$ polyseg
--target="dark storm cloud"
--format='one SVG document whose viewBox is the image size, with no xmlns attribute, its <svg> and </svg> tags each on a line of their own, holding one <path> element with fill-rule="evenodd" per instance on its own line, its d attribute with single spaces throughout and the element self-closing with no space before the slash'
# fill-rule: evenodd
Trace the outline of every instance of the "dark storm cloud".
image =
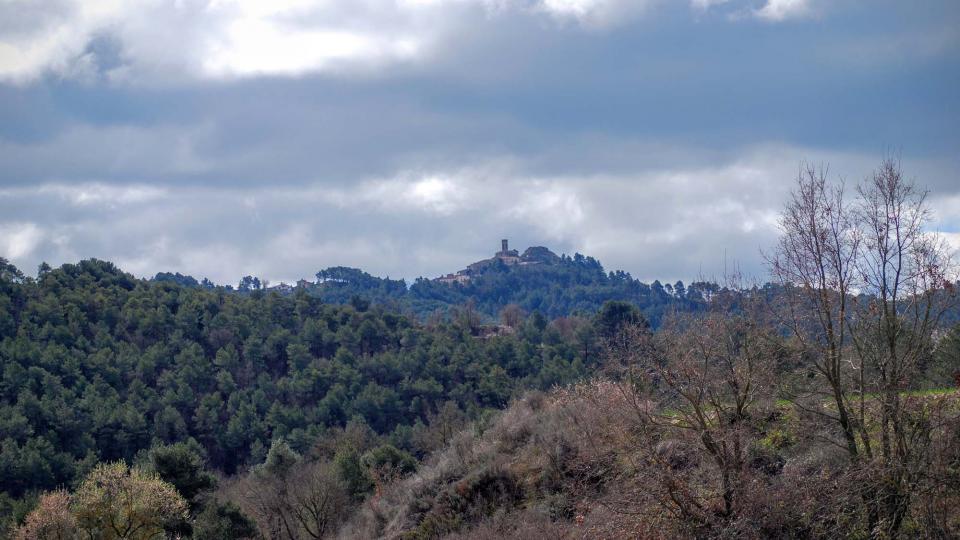
<svg viewBox="0 0 960 540">
<path fill-rule="evenodd" d="M 932 189 L 943 232 L 958 231 L 960 79 L 960 14 L 950 1 L 912 6 L 895 2 L 622 2 L 615 0 L 483 1 L 399 0 L 291 7 L 298 18 L 231 1 L 183 12 L 121 3 L 98 11 L 67 2 L 59 9 L 38 10 L 14 32 L 0 27 L 0 128 L 0 252 L 31 271 L 41 259 L 57 263 L 92 256 L 110 259 L 141 275 L 171 269 L 230 282 L 247 273 L 288 280 L 311 275 L 320 267 L 342 263 L 397 277 L 440 274 L 487 254 L 500 236 L 513 237 L 515 245 L 546 244 L 565 252 L 582 251 L 643 278 L 675 279 L 718 274 L 726 259 L 739 261 L 749 273 L 763 273 L 759 250 L 774 241 L 776 216 L 801 160 L 830 164 L 834 174 L 856 182 L 888 151 L 901 153 L 906 170 Z M 324 54 L 304 53 L 299 44 L 325 43 Z M 278 53 L 261 57 L 250 43 Z M 13 61 L 2 43 L 20 47 Z M 53 35 L 65 46 L 44 48 Z"/>
</svg>

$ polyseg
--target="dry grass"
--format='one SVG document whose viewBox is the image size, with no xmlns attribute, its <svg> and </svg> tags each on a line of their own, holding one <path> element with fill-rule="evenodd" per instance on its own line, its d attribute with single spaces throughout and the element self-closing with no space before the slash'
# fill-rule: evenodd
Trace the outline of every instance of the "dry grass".
<svg viewBox="0 0 960 540">
<path fill-rule="evenodd" d="M 855 532 L 860 525 L 849 475 L 844 475 L 844 456 L 840 449 L 797 434 L 794 417 L 773 404 L 756 417 L 757 434 L 750 448 L 736 517 L 717 518 L 716 466 L 700 452 L 696 436 L 673 428 L 652 431 L 639 420 L 644 408 L 654 406 L 621 386 L 602 379 L 547 393 L 533 393 L 516 402 L 488 423 L 484 431 L 473 426 L 456 435 L 448 446 L 427 459 L 416 474 L 386 487 L 378 498 L 367 501 L 340 532 L 341 539 L 379 538 L 400 539 L 453 538 L 460 540 L 543 538 L 826 538 L 840 531 Z M 680 492 L 703 507 L 685 516 L 674 499 Z M 918 515 L 916 520 L 947 520 L 940 527 L 956 531 L 958 526 L 940 513 L 929 517 Z M 932 393 L 916 399 L 957 401 L 954 394 Z M 942 493 L 930 503 L 954 499 Z M 952 446 L 945 444 L 942 452 L 949 453 Z"/>
</svg>

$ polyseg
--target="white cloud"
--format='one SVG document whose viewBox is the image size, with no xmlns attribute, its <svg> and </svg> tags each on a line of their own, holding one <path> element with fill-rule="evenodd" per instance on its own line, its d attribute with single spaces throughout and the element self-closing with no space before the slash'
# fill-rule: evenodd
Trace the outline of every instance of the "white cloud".
<svg viewBox="0 0 960 540">
<path fill-rule="evenodd" d="M 726 3 L 731 0 L 690 0 L 691 5 L 694 9 L 702 11 L 708 10 L 712 7 L 721 5 Z"/>
<path fill-rule="evenodd" d="M 953 252 L 954 258 L 956 259 L 958 254 L 960 254 L 960 232 L 955 232 L 951 233 L 939 233 L 948 244 Z M 956 262 L 960 263 L 960 259 Z"/>
<path fill-rule="evenodd" d="M 50 184 L 39 187 L 36 192 L 42 195 L 54 195 L 62 198 L 77 206 L 101 205 L 114 206 L 149 202 L 157 200 L 165 195 L 165 190 L 151 186 L 141 185 L 118 186 L 99 183 L 86 183 L 77 185 L 57 184 Z M 0 190 L 0 198 L 4 195 L 5 190 Z M 25 188 L 17 188 L 18 191 L 23 192 Z"/>
<path fill-rule="evenodd" d="M 386 211 L 411 211 L 442 215 L 449 215 L 459 210 L 466 204 L 468 194 L 460 179 L 445 175 L 435 175 L 432 174 L 420 177 L 403 177 L 395 179 L 370 182 L 363 185 L 357 193 L 348 193 L 345 197 L 364 203 L 371 203 Z"/>
<path fill-rule="evenodd" d="M 755 16 L 761 19 L 773 22 L 781 22 L 790 19 L 808 16 L 811 12 L 811 8 L 809 0 L 767 0 L 765 5 L 754 12 Z"/>
<path fill-rule="evenodd" d="M 124 3 L 120 1 L 103 0 L 92 2 L 74 1 L 58 3 L 34 3 L 22 1 L 5 2 L 0 7 L 0 18 L 26 21 L 14 31 L 6 29 L 0 37 L 0 79 L 23 81 L 33 79 L 42 71 L 51 71 L 61 75 L 78 74 L 89 66 L 89 58 L 84 50 L 96 32 L 112 24 L 124 11 Z"/>
<path fill-rule="evenodd" d="M 0 19 L 23 21 L 10 32 L 0 26 L 0 79 L 25 84 L 47 74 L 84 79 L 103 77 L 109 80 L 167 82 L 181 78 L 217 79 L 263 75 L 292 76 L 308 72 L 373 72 L 389 64 L 416 62 L 455 45 L 458 35 L 480 20 L 492 16 L 521 16 L 536 12 L 593 26 L 616 24 L 640 13 L 659 0 L 270 0 L 211 0 L 204 2 L 172 2 L 160 0 L 63 0 L 25 17 L 21 13 L 29 2 L 0 3 Z M 109 46 L 96 47 L 99 40 Z"/>
<path fill-rule="evenodd" d="M 831 163 L 831 177 L 861 178 L 876 165 L 875 157 L 769 145 L 740 150 L 734 157 L 689 166 L 691 149 L 637 151 L 634 166 L 606 172 L 555 175 L 538 172 L 528 161 L 511 156 L 481 160 L 468 167 L 421 167 L 338 187 L 321 182 L 310 185 L 187 185 L 160 191 L 140 186 L 42 184 L 0 190 L 0 215 L 11 216 L 0 228 L 0 253 L 22 268 L 34 268 L 42 259 L 57 264 L 93 256 L 115 261 L 124 269 L 146 277 L 160 271 L 178 271 L 231 284 L 247 273 L 287 283 L 333 265 L 357 266 L 377 275 L 411 279 L 454 271 L 493 252 L 499 239 L 507 236 L 517 248 L 540 244 L 570 254 L 576 251 L 599 258 L 608 269 L 624 269 L 645 280 L 685 280 L 722 275 L 724 263 L 740 265 L 746 274 L 761 279 L 766 275 L 759 249 L 773 245 L 776 237 L 776 218 L 797 173 L 798 162 Z M 931 199 L 946 235 L 955 243 L 960 205 L 955 195 Z M 935 181 L 935 173 L 921 162 L 903 164 L 926 182 Z M 680 157 L 651 166 L 651 156 L 667 154 Z"/>
<path fill-rule="evenodd" d="M 555 17 L 575 20 L 582 24 L 595 27 L 603 27 L 612 26 L 630 20 L 649 9 L 658 0 L 541 0 L 539 8 L 543 11 Z"/>
<path fill-rule="evenodd" d="M 402 3 L 382 10 L 397 18 L 390 23 L 375 13 L 376 3 L 358 2 L 362 7 L 355 14 L 333 4 L 289 0 L 282 2 L 254 2 L 230 0 L 222 2 L 218 31 L 205 34 L 200 69 L 203 75 L 216 77 L 267 74 L 291 75 L 307 71 L 318 71 L 337 68 L 345 64 L 377 65 L 384 62 L 410 60 L 421 54 L 424 45 L 433 38 L 423 17 L 444 7 L 439 3 Z"/>
<path fill-rule="evenodd" d="M 696 12 L 703 13 L 713 10 L 717 10 L 725 13 L 728 20 L 739 21 L 754 18 L 769 22 L 782 22 L 787 20 L 810 16 L 814 11 L 811 4 L 814 0 L 765 0 L 757 7 L 758 2 L 749 0 L 689 0 L 691 8 Z"/>
<path fill-rule="evenodd" d="M 933 193 L 934 197 L 930 198 L 930 205 L 934 211 L 934 232 L 938 233 L 949 245 L 953 252 L 955 262 L 960 266 L 960 194 L 952 194 L 941 196 L 937 196 Z"/>
<path fill-rule="evenodd" d="M 588 216 L 584 206 L 584 194 L 579 192 L 575 183 L 562 179 L 533 179 L 522 183 L 514 199 L 501 206 L 501 213 L 515 221 L 528 223 L 530 227 L 540 231 L 550 240 L 567 240 L 578 231 L 583 230 L 584 221 Z"/>
<path fill-rule="evenodd" d="M 374 67 L 386 62 L 407 61 L 423 54 L 427 45 L 446 29 L 446 19 L 455 15 L 462 2 L 446 2 L 355 0 L 349 2 L 289 0 L 215 0 L 199 3 L 152 0 L 101 1 L 67 0 L 58 11 L 31 18 L 32 26 L 0 36 L 0 78 L 24 83 L 50 72 L 63 76 L 75 74 L 81 67 L 85 72 L 103 63 L 106 77 L 119 80 L 184 75 L 205 78 L 239 77 L 263 74 L 292 76 L 301 72 Z M 119 58 L 102 58 L 89 48 L 96 38 L 109 38 L 117 45 Z M 15 17 L 21 1 L 0 8 L 0 16 Z"/>
<path fill-rule="evenodd" d="M 36 224 L 30 223 L 0 223 L 0 256 L 15 261 L 22 258 L 31 256 L 38 245 L 44 236 L 43 232 Z"/>
<path fill-rule="evenodd" d="M 493 202 L 498 194 L 487 188 L 498 174 L 508 174 L 503 163 L 491 162 L 478 167 L 464 167 L 459 169 L 430 171 L 405 171 L 391 177 L 364 181 L 352 187 L 338 189 L 318 187 L 314 190 L 316 199 L 344 208 L 357 208 L 363 210 L 372 210 L 394 214 L 414 214 L 440 216 L 449 216 L 473 207 L 484 206 Z"/>
</svg>

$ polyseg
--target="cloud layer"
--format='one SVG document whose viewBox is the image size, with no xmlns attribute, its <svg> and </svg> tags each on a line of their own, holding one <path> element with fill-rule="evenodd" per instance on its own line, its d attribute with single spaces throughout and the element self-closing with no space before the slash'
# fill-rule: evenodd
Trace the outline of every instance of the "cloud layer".
<svg viewBox="0 0 960 540">
<path fill-rule="evenodd" d="M 515 160 L 500 160 L 457 169 L 403 172 L 391 178 L 375 178 L 339 187 L 323 183 L 284 187 L 158 189 L 150 185 L 58 184 L 0 190 L 0 211 L 12 221 L 3 225 L 1 249 L 30 270 L 42 260 L 69 261 L 91 256 L 111 259 L 138 275 L 151 275 L 159 269 L 187 272 L 228 284 L 247 273 L 289 283 L 329 265 L 358 265 L 380 275 L 408 278 L 437 276 L 493 252 L 500 237 L 510 237 L 518 247 L 542 243 L 569 254 L 578 251 L 597 256 L 611 268 L 627 268 L 643 279 L 673 280 L 717 277 L 725 265 L 736 265 L 754 277 L 765 273 L 761 250 L 775 243 L 777 215 L 797 169 L 792 159 L 800 154 L 836 164 L 834 169 L 861 170 L 872 165 L 870 157 L 819 153 L 809 149 L 769 146 L 750 149 L 741 157 L 716 166 L 682 169 L 638 168 L 636 172 L 590 176 L 539 176 L 528 172 Z M 959 197 L 934 197 L 944 227 L 955 230 Z M 921 170 L 937 171 L 937 164 L 926 164 Z"/>
<path fill-rule="evenodd" d="M 349 2 L 326 0 L 210 0 L 199 2 L 167 2 L 155 0 L 60 0 L 54 3 L 17 1 L 0 6 L 0 17 L 8 21 L 0 31 L 0 78 L 24 84 L 46 74 L 83 80 L 104 79 L 118 83 L 156 82 L 184 77 L 222 79 L 264 75 L 291 76 L 309 72 L 359 73 L 368 75 L 391 64 L 414 64 L 453 46 L 477 22 L 518 17 L 543 17 L 560 24 L 572 23 L 589 29 L 622 25 L 661 7 L 663 0 L 353 0 Z M 777 22 L 810 14 L 810 0 L 768 0 L 758 8 L 750 9 L 737 2 L 735 13 Z M 718 7 L 731 8 L 727 1 L 691 0 L 693 9 L 703 12 Z"/>
<path fill-rule="evenodd" d="M 941 230 L 953 239 L 960 230 L 960 137 L 955 124 L 960 108 L 960 10 L 945 0 L 920 11 L 900 2 L 789 0 L 286 0 L 268 3 L 225 0 L 194 2 L 60 0 L 0 3 L 0 254 L 30 272 L 43 260 L 56 264 L 93 256 L 113 260 L 139 276 L 174 270 L 230 283 L 249 273 L 277 281 L 308 277 L 324 266 L 344 264 L 395 277 L 436 276 L 488 255 L 505 236 L 518 246 L 544 244 L 560 252 L 589 254 L 644 279 L 691 279 L 714 276 L 734 262 L 753 275 L 764 275 L 760 249 L 773 244 L 776 216 L 800 162 L 829 163 L 834 174 L 852 183 L 867 174 L 888 151 L 902 154 L 905 170 L 931 189 Z"/>
</svg>

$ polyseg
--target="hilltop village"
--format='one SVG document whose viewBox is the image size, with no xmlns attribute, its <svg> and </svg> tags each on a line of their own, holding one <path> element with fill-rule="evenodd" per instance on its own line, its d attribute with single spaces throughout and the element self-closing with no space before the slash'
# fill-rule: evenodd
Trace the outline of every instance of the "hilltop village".
<svg viewBox="0 0 960 540">
<path fill-rule="evenodd" d="M 492 266 L 501 263 L 510 266 L 524 266 L 542 264 L 551 264 L 559 261 L 560 257 L 545 247 L 541 246 L 528 247 L 521 255 L 516 249 L 509 249 L 508 239 L 501 239 L 501 250 L 495 253 L 493 257 L 472 263 L 465 268 L 455 273 L 450 273 L 435 279 L 436 282 L 451 284 L 458 283 L 466 283 L 478 276 Z"/>
</svg>

